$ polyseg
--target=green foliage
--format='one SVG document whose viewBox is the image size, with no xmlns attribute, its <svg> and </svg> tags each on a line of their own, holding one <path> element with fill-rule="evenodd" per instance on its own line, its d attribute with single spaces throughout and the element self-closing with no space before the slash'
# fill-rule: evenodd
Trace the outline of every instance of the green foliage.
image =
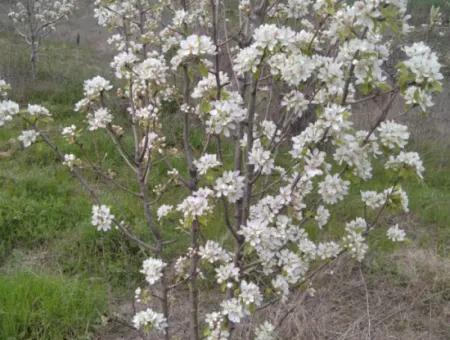
<svg viewBox="0 0 450 340">
<path fill-rule="evenodd" d="M 77 280 L 70 280 L 59 277 L 47 276 L 40 276 L 30 273 L 21 273 L 13 276 L 0 276 L 0 338 L 7 340 L 31 339 L 35 340 L 42 339 L 86 339 L 90 337 L 93 327 L 99 320 L 100 314 L 104 312 L 106 304 L 106 296 L 102 289 L 97 285 Z"/>
</svg>

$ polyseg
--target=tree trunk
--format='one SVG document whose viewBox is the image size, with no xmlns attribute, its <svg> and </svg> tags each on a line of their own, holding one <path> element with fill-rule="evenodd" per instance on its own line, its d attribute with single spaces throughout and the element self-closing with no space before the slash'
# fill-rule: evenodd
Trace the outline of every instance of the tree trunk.
<svg viewBox="0 0 450 340">
<path fill-rule="evenodd" d="M 38 46 L 36 42 L 36 41 L 33 40 L 31 46 L 31 57 L 30 59 L 31 63 L 32 79 L 35 80 L 36 80 L 37 76 L 37 71 L 38 53 Z"/>
</svg>

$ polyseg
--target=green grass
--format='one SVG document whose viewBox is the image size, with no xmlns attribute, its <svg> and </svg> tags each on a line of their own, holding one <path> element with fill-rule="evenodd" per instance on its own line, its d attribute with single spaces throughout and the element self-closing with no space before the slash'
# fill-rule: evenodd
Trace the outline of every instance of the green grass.
<svg viewBox="0 0 450 340">
<path fill-rule="evenodd" d="M 30 273 L 19 273 L 12 276 L 0 276 L 0 339 L 8 340 L 31 339 L 53 340 L 64 339 L 86 339 L 92 335 L 93 328 L 99 321 L 100 314 L 105 311 L 106 299 L 104 291 L 98 286 L 81 281 L 49 276 L 41 276 Z"/>
</svg>

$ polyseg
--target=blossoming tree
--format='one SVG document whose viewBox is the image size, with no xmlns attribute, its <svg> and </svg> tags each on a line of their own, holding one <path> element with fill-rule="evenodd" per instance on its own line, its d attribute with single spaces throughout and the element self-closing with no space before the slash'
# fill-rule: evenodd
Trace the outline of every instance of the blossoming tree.
<svg viewBox="0 0 450 340">
<path fill-rule="evenodd" d="M 385 67 L 398 36 L 409 32 L 405 0 L 365 0 L 352 3 L 336 0 L 240 1 L 205 0 L 191 1 L 96 0 L 95 14 L 100 24 L 115 32 L 109 42 L 118 50 L 112 64 L 115 74 L 116 94 L 124 104 L 125 120 L 120 109 L 113 109 L 108 104 L 113 94 L 113 83 L 99 76 L 85 82 L 84 97 L 76 106 L 76 111 L 86 115 L 86 127 L 68 126 L 61 131 L 68 143 L 75 145 L 94 134 L 107 135 L 136 185 L 126 185 L 117 178 L 116 186 L 139 202 L 152 242 L 146 242 L 137 236 L 129 222 L 120 220 L 120 206 L 108 207 L 85 174 L 94 160 L 73 154 L 66 154 L 51 140 L 45 118 L 51 114 L 44 108 L 33 104 L 21 111 L 17 104 L 5 99 L 0 105 L 1 126 L 18 115 L 30 126 L 19 137 L 25 148 L 38 140 L 47 143 L 93 198 L 92 223 L 99 231 L 108 232 L 114 227 L 149 254 L 141 269 L 148 286 L 136 289 L 136 298 L 142 307 L 133 320 L 134 326 L 146 333 L 159 333 L 160 338 L 169 339 L 174 333 L 171 300 L 177 290 L 189 290 L 189 339 L 238 339 L 239 325 L 268 305 L 282 306 L 292 290 L 308 282 L 332 259 L 347 254 L 361 262 L 368 250 L 367 238 L 374 229 L 383 228 L 391 241 L 403 241 L 406 233 L 397 226 L 384 226 L 380 219 L 385 211 L 408 211 L 408 196 L 400 185 L 412 176 L 422 178 L 424 169 L 418 153 L 407 151 L 409 135 L 407 127 L 388 119 L 393 103 L 402 97 L 407 113 L 413 106 L 426 111 L 432 104 L 431 95 L 440 89 L 441 72 L 436 54 L 422 42 L 404 46 L 402 58 L 393 74 Z M 366 130 L 358 130 L 351 121 L 356 105 L 376 99 L 383 103 L 380 113 L 373 113 L 373 125 Z M 181 228 L 191 244 L 178 258 L 171 258 L 167 251 L 169 228 Z M 336 214 L 352 190 L 360 191 L 360 207 L 348 221 L 336 220 Z M 164 132 L 170 130 L 164 115 L 175 115 L 182 126 L 183 136 L 178 145 L 167 145 Z M 255 340 L 275 339 L 280 322 L 265 319 L 252 333 Z M 199 308 L 199 285 L 204 281 L 210 282 L 217 297 L 216 303 L 206 309 Z M 382 191 L 371 190 L 372 176 L 385 176 L 391 180 Z M 169 171 L 162 177 L 152 169 L 163 162 Z M 219 226 L 215 239 L 205 238 L 208 231 Z M 177 189 L 177 202 L 167 192 Z M 93 167 L 102 174 L 102 167 Z M 375 164 L 383 169 L 374 171 Z M 157 304 L 148 297 L 156 297 Z"/>
<path fill-rule="evenodd" d="M 40 46 L 43 39 L 50 33 L 55 30 L 57 24 L 62 21 L 67 20 L 75 7 L 76 0 L 22 0 L 16 2 L 8 15 L 12 20 L 17 33 L 21 36 L 30 47 L 31 53 L 32 77 L 36 78 L 38 55 Z"/>
</svg>

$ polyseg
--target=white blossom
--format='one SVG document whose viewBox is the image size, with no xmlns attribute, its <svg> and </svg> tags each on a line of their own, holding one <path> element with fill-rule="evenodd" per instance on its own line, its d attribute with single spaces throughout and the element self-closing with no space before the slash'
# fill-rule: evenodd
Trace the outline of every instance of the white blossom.
<svg viewBox="0 0 450 340">
<path fill-rule="evenodd" d="M 10 89 L 10 85 L 4 80 L 0 78 L 0 97 L 6 97 L 8 92 Z"/>
<path fill-rule="evenodd" d="M 12 117 L 18 114 L 20 109 L 18 104 L 12 101 L 8 100 L 3 100 L 5 101 L 0 101 L 0 126 L 2 126 L 7 122 L 11 121 L 14 118 Z"/>
<path fill-rule="evenodd" d="M 231 322 L 235 323 L 239 323 L 242 319 L 246 317 L 248 313 L 244 307 L 241 303 L 237 298 L 231 298 L 233 299 L 226 300 L 221 303 L 221 306 L 223 310 L 224 315 L 226 315 Z"/>
<path fill-rule="evenodd" d="M 232 263 L 227 263 L 229 264 L 224 264 L 215 269 L 216 273 L 217 282 L 220 284 L 230 281 L 237 281 L 239 276 L 239 268 L 235 267 L 236 266 Z"/>
<path fill-rule="evenodd" d="M 91 222 L 93 226 L 97 227 L 97 230 L 102 231 L 106 231 L 104 232 L 111 230 L 113 221 L 115 217 L 114 216 L 110 211 L 110 208 L 104 205 L 94 205 L 92 208 L 92 215 Z"/>
<path fill-rule="evenodd" d="M 76 156 L 73 154 L 65 154 L 64 157 L 63 165 L 64 165 L 70 168 L 71 170 L 76 165 L 77 161 L 78 161 Z"/>
<path fill-rule="evenodd" d="M 330 216 L 330 213 L 328 209 L 327 209 L 322 205 L 320 205 L 317 209 L 315 219 L 319 227 L 320 228 L 321 228 L 327 224 L 329 220 Z"/>
<path fill-rule="evenodd" d="M 340 246 L 336 243 L 332 241 L 328 241 L 330 242 L 322 242 L 318 244 L 317 249 L 317 256 L 323 260 L 333 258 L 337 256 L 340 252 L 341 250 Z"/>
<path fill-rule="evenodd" d="M 197 99 L 203 98 L 206 94 L 212 90 L 217 90 L 217 80 L 215 75 L 213 74 L 208 74 L 207 78 L 203 78 L 198 82 L 191 95 L 192 98 Z M 228 75 L 220 70 L 219 74 L 219 78 L 221 86 L 228 83 L 230 81 Z"/>
<path fill-rule="evenodd" d="M 415 170 L 417 176 L 421 179 L 423 179 L 423 173 L 425 170 L 421 159 L 417 152 L 406 152 L 402 151 L 396 156 L 391 155 L 385 165 L 386 169 L 399 169 L 403 167 L 411 168 Z"/>
<path fill-rule="evenodd" d="M 433 106 L 433 103 L 431 94 L 419 87 L 413 86 L 409 86 L 406 90 L 404 94 L 404 97 L 406 104 L 411 105 L 419 105 L 422 111 L 426 111 L 428 108 Z"/>
<path fill-rule="evenodd" d="M 34 117 L 41 116 L 50 116 L 49 110 L 40 105 L 35 105 L 29 104 L 27 110 L 30 115 Z"/>
<path fill-rule="evenodd" d="M 154 285 L 156 283 L 161 279 L 163 275 L 163 271 L 167 264 L 162 261 L 163 260 L 152 258 L 148 258 L 143 262 L 143 266 L 140 272 L 145 275 L 145 279 L 150 285 Z"/>
<path fill-rule="evenodd" d="M 173 206 L 169 205 L 162 204 L 158 209 L 157 212 L 158 221 L 160 221 L 165 217 L 173 210 Z"/>
<path fill-rule="evenodd" d="M 225 197 L 230 203 L 234 203 L 243 197 L 244 191 L 244 177 L 240 176 L 239 171 L 227 171 L 223 173 L 222 177 L 218 178 L 216 181 L 214 188 L 217 197 Z"/>
<path fill-rule="evenodd" d="M 235 130 L 240 122 L 241 122 L 246 118 L 247 112 L 241 105 L 243 99 L 237 94 L 233 94 L 230 99 L 212 102 L 212 109 L 209 113 L 206 123 L 208 133 L 215 134 L 223 134 L 227 137 L 231 136 L 231 132 Z"/>
<path fill-rule="evenodd" d="M 254 141 L 253 147 L 249 155 L 249 163 L 255 165 L 255 171 L 261 171 L 262 174 L 267 175 L 271 174 L 274 167 L 274 162 L 271 156 L 271 152 L 263 148 L 259 139 Z"/>
<path fill-rule="evenodd" d="M 348 192 L 350 182 L 341 179 L 338 174 L 333 175 L 327 175 L 323 181 L 319 185 L 319 193 L 326 204 L 334 204 L 338 202 L 343 199 Z"/>
<path fill-rule="evenodd" d="M 398 224 L 395 225 L 390 227 L 387 231 L 387 236 L 391 241 L 396 242 L 401 242 L 405 240 L 406 233 L 405 232 L 405 231 L 399 228 Z"/>
<path fill-rule="evenodd" d="M 112 87 L 111 83 L 107 80 L 100 76 L 97 76 L 93 78 L 85 81 L 84 84 L 84 96 L 89 100 L 95 100 L 99 98 L 103 93 L 112 89 Z"/>
<path fill-rule="evenodd" d="M 23 146 L 26 148 L 30 146 L 36 141 L 38 136 L 39 136 L 39 132 L 38 132 L 34 130 L 24 130 L 18 138 L 19 141 L 22 142 Z"/>
<path fill-rule="evenodd" d="M 409 58 L 408 60 L 404 61 L 404 65 L 410 69 L 415 76 L 415 81 L 420 84 L 425 81 L 439 81 L 443 79 L 443 76 L 440 71 L 441 66 L 438 60 L 436 53 L 432 52 L 431 49 L 422 42 L 417 42 L 410 46 L 405 47 L 405 52 Z"/>
<path fill-rule="evenodd" d="M 153 329 L 160 332 L 165 332 L 165 330 L 168 326 L 167 321 L 163 314 L 156 312 L 149 308 L 145 310 L 138 312 L 133 318 L 133 324 L 135 328 L 139 329 L 143 329 L 147 332 L 153 330 Z"/>
<path fill-rule="evenodd" d="M 76 127 L 75 125 L 71 125 L 63 128 L 61 133 L 63 137 L 67 139 L 74 138 L 76 135 Z"/>
<path fill-rule="evenodd" d="M 370 208 L 372 209 L 376 209 L 380 208 L 385 204 L 386 200 L 386 195 L 383 193 L 378 193 L 375 191 L 363 191 L 365 192 L 361 192 L 361 198 L 365 205 Z"/>
<path fill-rule="evenodd" d="M 224 263 L 231 261 L 232 258 L 230 254 L 220 246 L 217 242 L 210 240 L 208 240 L 204 246 L 200 246 L 199 250 L 199 254 L 202 259 L 212 264 L 218 262 L 226 262 Z"/>
<path fill-rule="evenodd" d="M 396 123 L 392 121 L 386 121 L 381 123 L 379 129 L 378 127 L 380 142 L 385 146 L 390 149 L 400 148 L 401 150 L 408 142 L 410 135 L 406 126 Z"/>
<path fill-rule="evenodd" d="M 208 188 L 201 188 L 185 199 L 182 203 L 177 206 L 177 210 L 183 213 L 185 219 L 189 218 L 193 218 L 205 215 L 210 211 L 212 207 L 210 205 L 208 201 L 209 197 L 213 194 L 213 191 Z"/>
<path fill-rule="evenodd" d="M 172 58 L 171 63 L 175 69 L 179 65 L 190 57 L 201 57 L 215 54 L 215 48 L 211 39 L 207 36 L 199 36 L 194 34 L 189 36 L 185 39 L 180 42 L 180 47 L 178 50 L 176 55 Z"/>
<path fill-rule="evenodd" d="M 276 340 L 275 330 L 275 326 L 273 326 L 270 322 L 266 321 L 264 323 L 259 325 L 255 332 L 256 338 L 255 336 L 255 340 Z"/>
<path fill-rule="evenodd" d="M 113 118 L 108 109 L 104 108 L 101 108 L 97 110 L 92 114 L 90 114 L 86 117 L 88 117 L 89 130 L 94 131 L 101 128 L 106 128 L 108 124 L 110 124 L 111 123 Z"/>
<path fill-rule="evenodd" d="M 263 300 L 263 297 L 258 286 L 252 282 L 248 282 L 244 280 L 242 281 L 241 282 L 240 289 L 240 293 L 239 297 L 245 305 L 251 305 L 260 306 Z"/>
<path fill-rule="evenodd" d="M 217 160 L 217 155 L 215 154 L 205 154 L 199 159 L 194 161 L 194 164 L 197 169 L 197 170 L 200 175 L 205 175 L 209 169 L 214 168 L 215 168 L 221 165 L 221 162 Z"/>
</svg>

